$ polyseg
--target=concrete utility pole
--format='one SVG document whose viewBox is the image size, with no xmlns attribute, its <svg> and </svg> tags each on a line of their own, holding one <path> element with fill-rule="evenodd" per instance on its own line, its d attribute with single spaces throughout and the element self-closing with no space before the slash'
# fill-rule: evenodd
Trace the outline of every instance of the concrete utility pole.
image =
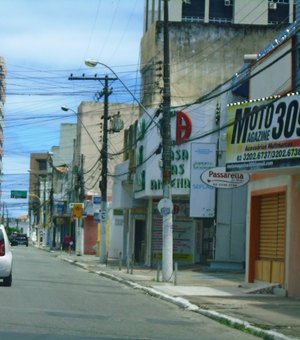
<svg viewBox="0 0 300 340">
<path fill-rule="evenodd" d="M 108 82 L 116 80 L 119 78 L 110 78 L 106 75 L 105 77 L 72 77 L 74 76 L 69 77 L 69 80 L 93 80 L 104 81 L 104 89 L 100 92 L 100 96 L 104 95 L 104 103 L 103 126 L 103 137 L 101 153 L 101 161 L 102 165 L 101 174 L 101 179 L 99 183 L 99 187 L 101 192 L 101 207 L 100 230 L 100 241 L 99 262 L 103 264 L 106 263 L 106 229 L 107 207 L 107 168 L 108 156 L 107 158 L 108 148 L 108 98 L 112 91 L 108 87 Z"/>
<path fill-rule="evenodd" d="M 172 207 L 171 182 L 171 149 L 172 145 L 171 138 L 170 115 L 171 94 L 170 87 L 170 72 L 169 49 L 168 11 L 168 4 L 169 0 L 164 0 L 164 45 L 163 50 L 164 54 L 163 71 L 163 79 L 164 83 L 163 90 L 163 114 L 161 131 L 162 135 L 162 155 L 163 167 L 162 171 L 163 193 L 163 198 L 168 201 Z M 165 214 L 163 214 L 163 227 L 162 236 L 163 240 L 162 251 L 162 273 L 164 281 L 169 281 L 172 275 L 173 269 L 173 213 L 172 209 L 167 209 Z"/>
<path fill-rule="evenodd" d="M 294 50 L 294 61 L 295 59 L 294 66 L 294 71 L 295 83 L 294 88 L 295 86 L 295 91 L 300 91 L 300 70 L 299 72 L 300 64 L 300 53 L 299 49 L 300 41 L 300 2 L 296 1 L 295 7 L 296 27 L 295 44 L 296 48 Z"/>
<path fill-rule="evenodd" d="M 52 157 L 49 153 L 48 162 L 51 168 L 51 183 L 49 199 L 50 209 L 50 249 L 55 248 L 55 235 L 54 218 L 53 214 L 54 214 L 54 172 L 54 166 Z"/>
</svg>

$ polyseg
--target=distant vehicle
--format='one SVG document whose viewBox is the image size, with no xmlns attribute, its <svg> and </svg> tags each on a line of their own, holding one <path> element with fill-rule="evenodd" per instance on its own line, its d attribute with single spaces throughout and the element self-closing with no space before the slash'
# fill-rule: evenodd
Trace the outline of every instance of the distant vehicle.
<svg viewBox="0 0 300 340">
<path fill-rule="evenodd" d="M 3 279 L 3 285 L 6 286 L 11 286 L 12 282 L 12 272 L 13 260 L 12 253 L 9 240 L 5 229 L 3 225 L 0 225 L 0 279 Z"/>
<path fill-rule="evenodd" d="M 10 242 L 12 246 L 22 245 L 26 245 L 27 248 L 28 246 L 28 236 L 25 234 L 12 233 L 10 237 Z"/>
</svg>

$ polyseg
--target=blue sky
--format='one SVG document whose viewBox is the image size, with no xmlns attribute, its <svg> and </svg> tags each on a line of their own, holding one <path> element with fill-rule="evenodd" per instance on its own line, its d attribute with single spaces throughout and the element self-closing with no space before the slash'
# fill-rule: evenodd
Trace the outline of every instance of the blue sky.
<svg viewBox="0 0 300 340">
<path fill-rule="evenodd" d="M 67 79 L 71 73 L 79 76 L 83 74 L 92 75 L 96 73 L 101 76 L 110 73 L 106 68 L 88 69 L 84 64 L 84 59 L 91 58 L 98 60 L 110 66 L 138 97 L 140 42 L 143 30 L 143 0 L 1 0 L 0 25 L 0 54 L 5 60 L 7 69 L 5 115 L 2 191 L 2 200 L 8 207 L 8 216 L 13 217 L 28 213 L 23 201 L 10 200 L 10 190 L 28 190 L 29 153 L 38 152 L 48 152 L 52 146 L 59 144 L 59 128 L 61 123 L 75 121 L 75 117 L 59 109 L 64 105 L 75 110 L 82 100 L 93 100 L 95 94 L 102 86 L 99 82 L 71 81 Z M 114 86 L 114 98 L 110 98 L 111 101 L 130 100 L 121 85 L 117 83 Z"/>
</svg>

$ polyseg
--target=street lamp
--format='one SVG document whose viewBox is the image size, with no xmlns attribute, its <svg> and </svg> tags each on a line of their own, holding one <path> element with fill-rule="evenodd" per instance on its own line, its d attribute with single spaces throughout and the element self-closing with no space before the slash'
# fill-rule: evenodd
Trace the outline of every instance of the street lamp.
<svg viewBox="0 0 300 340">
<path fill-rule="evenodd" d="M 110 70 L 113 74 L 120 82 L 123 86 L 138 104 L 148 116 L 150 118 L 151 122 L 155 124 L 155 125 L 159 125 L 154 121 L 153 117 L 149 114 L 147 110 L 144 106 L 133 93 L 124 82 L 123 82 L 112 68 L 106 64 L 92 59 L 86 59 L 85 61 L 85 65 L 89 67 L 96 67 L 97 65 L 101 65 L 105 67 Z"/>
<path fill-rule="evenodd" d="M 62 105 L 61 110 L 68 112 L 66 111 L 70 111 L 74 113 L 77 117 L 83 127 L 93 143 L 99 152 L 101 152 L 101 151 L 93 138 L 83 122 L 82 121 L 78 113 L 74 110 L 68 107 L 64 106 L 63 107 Z"/>
<path fill-rule="evenodd" d="M 103 143 L 102 164 L 102 179 L 100 183 L 101 193 L 102 197 L 101 198 L 101 210 L 102 208 L 101 218 L 102 220 L 104 213 L 104 219 L 105 221 L 106 207 L 106 194 L 107 180 L 106 176 L 107 158 L 107 152 L 106 147 L 107 139 L 103 137 Z M 107 65 L 99 61 L 91 59 L 85 59 L 85 65 L 89 67 L 94 67 L 98 65 L 101 65 L 105 67 L 110 70 L 113 74 L 120 82 L 132 97 L 139 105 L 147 115 L 150 119 L 151 123 L 153 123 L 160 129 L 159 125 L 148 112 L 147 110 L 126 85 L 119 77 L 113 69 Z M 101 222 L 101 242 L 102 240 L 102 228 L 103 222 Z M 106 132 L 104 128 L 104 137 L 106 137 Z M 105 243 L 102 247 L 105 249 Z M 101 250 L 101 245 L 99 249 Z M 103 201 L 105 198 L 105 202 Z M 101 259 L 101 253 L 100 256 Z"/>
</svg>

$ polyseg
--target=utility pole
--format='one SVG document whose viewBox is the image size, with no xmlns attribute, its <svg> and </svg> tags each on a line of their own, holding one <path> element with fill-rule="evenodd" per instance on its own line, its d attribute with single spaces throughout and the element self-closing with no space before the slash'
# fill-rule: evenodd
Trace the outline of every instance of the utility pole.
<svg viewBox="0 0 300 340">
<path fill-rule="evenodd" d="M 45 176 L 43 183 L 43 245 L 45 246 L 47 245 L 46 228 L 46 178 Z"/>
<path fill-rule="evenodd" d="M 162 130 L 162 161 L 163 165 L 162 169 L 163 197 L 169 204 L 172 208 L 171 181 L 171 149 L 172 145 L 171 138 L 170 115 L 171 94 L 170 87 L 170 71 L 169 48 L 169 36 L 168 23 L 169 19 L 168 10 L 168 4 L 169 0 L 164 0 L 164 23 L 163 27 L 164 35 L 163 33 L 164 40 L 163 51 L 164 55 L 163 70 L 163 79 L 164 83 L 163 90 L 163 105 Z M 173 269 L 173 210 L 171 207 L 163 216 L 163 231 L 162 236 L 163 240 L 162 249 L 162 273 L 164 281 L 169 281 L 172 275 Z"/>
<path fill-rule="evenodd" d="M 51 168 L 51 183 L 49 199 L 50 211 L 50 249 L 55 248 L 56 244 L 55 239 L 55 233 L 54 218 L 53 213 L 54 215 L 54 167 L 53 160 L 50 154 L 48 154 L 48 162 Z"/>
<path fill-rule="evenodd" d="M 99 262 L 103 264 L 106 263 L 106 228 L 107 206 L 107 185 L 108 159 L 107 155 L 108 151 L 108 98 L 112 91 L 108 87 L 108 82 L 116 80 L 119 78 L 111 78 L 106 75 L 105 77 L 72 77 L 74 76 L 69 77 L 69 80 L 93 80 L 104 81 L 104 87 L 100 94 L 100 98 L 103 94 L 104 98 L 104 102 L 103 125 L 103 136 L 101 154 L 100 152 L 102 165 L 101 174 L 101 179 L 99 183 L 99 187 L 101 192 L 101 200 L 100 237 L 100 241 Z"/>
<path fill-rule="evenodd" d="M 294 72 L 295 86 L 294 84 L 295 91 L 300 91 L 300 71 L 299 73 L 300 61 L 299 62 L 300 53 L 299 49 L 300 41 L 300 2 L 296 0 L 295 5 L 296 29 L 295 42 L 296 49 L 295 47 L 294 49 Z"/>
</svg>

